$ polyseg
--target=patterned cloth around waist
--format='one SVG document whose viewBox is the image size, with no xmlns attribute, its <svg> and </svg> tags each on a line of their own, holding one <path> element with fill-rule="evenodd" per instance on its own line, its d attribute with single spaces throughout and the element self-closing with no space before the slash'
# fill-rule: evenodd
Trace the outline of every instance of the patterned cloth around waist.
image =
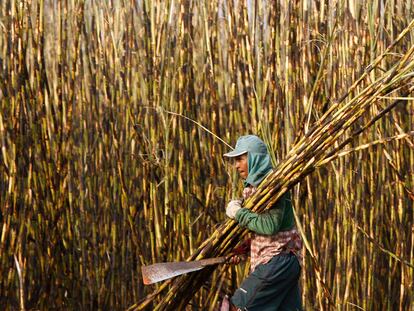
<svg viewBox="0 0 414 311">
<path fill-rule="evenodd" d="M 295 227 L 292 230 L 279 232 L 275 235 L 271 236 L 267 236 L 256 234 L 252 234 L 251 245 L 251 273 L 255 269 L 257 265 L 264 264 L 268 262 L 275 256 L 280 254 L 285 253 L 293 252 L 297 257 L 300 264 L 302 260 L 301 250 L 302 248 L 302 241 Z"/>
<path fill-rule="evenodd" d="M 293 252 L 297 257 L 300 264 L 302 264 L 302 240 L 296 228 L 295 227 L 287 231 L 281 231 L 276 234 L 271 236 L 252 233 L 251 242 L 251 265 L 250 269 L 252 273 L 257 265 L 267 263 L 275 256 L 284 253 Z M 243 192 L 243 198 L 246 199 L 251 196 L 256 192 L 256 188 L 252 187 L 246 187 Z"/>
</svg>

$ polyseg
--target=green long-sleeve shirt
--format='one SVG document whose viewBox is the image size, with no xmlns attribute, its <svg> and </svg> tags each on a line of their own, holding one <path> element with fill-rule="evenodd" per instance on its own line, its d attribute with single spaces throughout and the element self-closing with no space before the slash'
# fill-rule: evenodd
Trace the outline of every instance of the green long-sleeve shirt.
<svg viewBox="0 0 414 311">
<path fill-rule="evenodd" d="M 285 231 L 291 229 L 295 223 L 291 201 L 290 192 L 286 192 L 278 201 L 273 208 L 264 212 L 259 214 L 251 211 L 245 208 L 242 208 L 236 213 L 235 218 L 238 222 L 240 226 L 245 227 L 254 232 L 263 235 L 273 235 L 280 231 Z"/>
</svg>

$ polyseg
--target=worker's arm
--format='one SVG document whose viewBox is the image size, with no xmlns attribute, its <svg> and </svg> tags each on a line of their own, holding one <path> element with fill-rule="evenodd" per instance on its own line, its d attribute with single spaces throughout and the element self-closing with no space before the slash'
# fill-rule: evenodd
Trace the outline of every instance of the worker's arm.
<svg viewBox="0 0 414 311">
<path fill-rule="evenodd" d="M 280 231 L 280 229 L 286 229 L 281 227 L 290 226 L 294 224 L 287 224 L 284 216 L 286 212 L 289 213 L 291 212 L 291 204 L 290 200 L 288 196 L 284 196 L 277 202 L 276 206 L 271 209 L 259 214 L 251 211 L 245 208 L 239 209 L 235 215 L 235 220 L 237 220 L 240 226 L 245 227 L 252 231 L 262 235 L 273 235 Z"/>
</svg>

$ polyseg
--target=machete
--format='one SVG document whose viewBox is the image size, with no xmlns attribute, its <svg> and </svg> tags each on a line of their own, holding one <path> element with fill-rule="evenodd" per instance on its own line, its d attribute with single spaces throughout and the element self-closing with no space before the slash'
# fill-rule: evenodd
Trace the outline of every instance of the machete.
<svg viewBox="0 0 414 311">
<path fill-rule="evenodd" d="M 143 266 L 141 267 L 143 279 L 143 283 L 147 285 L 166 280 L 179 275 L 191 272 L 200 270 L 207 266 L 218 264 L 225 263 L 229 257 L 218 257 L 216 258 L 212 258 L 193 261 L 170 262 L 151 264 L 153 265 Z"/>
</svg>

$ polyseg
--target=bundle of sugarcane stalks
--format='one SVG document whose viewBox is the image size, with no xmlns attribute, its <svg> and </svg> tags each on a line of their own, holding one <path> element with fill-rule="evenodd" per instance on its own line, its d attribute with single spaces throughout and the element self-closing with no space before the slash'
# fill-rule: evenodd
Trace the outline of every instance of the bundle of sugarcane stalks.
<svg viewBox="0 0 414 311">
<path fill-rule="evenodd" d="M 306 130 L 284 159 L 259 187 L 255 195 L 246 201 L 244 207 L 256 212 L 261 212 L 272 207 L 281 196 L 316 169 L 338 157 L 339 153 L 358 136 L 398 105 L 406 103 L 408 96 L 414 91 L 414 45 L 376 80 L 366 83 L 370 72 L 379 66 L 380 62 L 391 54 L 392 50 L 398 43 L 414 26 L 414 20 L 409 25 L 387 49 L 383 54 L 367 67 L 359 79 L 353 83 L 343 96 L 333 103 L 325 113 L 310 129 Z M 201 271 L 188 274 L 172 280 L 167 281 L 153 293 L 137 304 L 130 307 L 130 310 L 143 310 L 149 307 L 164 290 L 169 289 L 163 298 L 156 306 L 152 306 L 152 310 L 183 310 L 189 301 L 208 278 L 216 267 L 208 267 Z M 232 220 L 226 220 L 188 259 L 188 261 L 226 255 L 243 239 L 248 230 L 238 227 L 236 222 Z M 389 98 L 395 97 L 394 101 L 381 111 L 372 114 L 366 123 L 356 125 L 362 116 L 370 112 L 370 108 L 384 97 Z M 331 301 L 329 289 L 325 285 L 320 277 L 317 264 L 315 264 L 315 274 L 324 289 L 327 300 Z M 301 229 L 301 225 L 296 215 L 297 224 L 304 240 L 309 254 L 313 259 L 313 254 Z M 409 266 L 413 267 L 411 263 L 405 262 Z M 362 87 L 364 81 L 367 86 Z M 354 130 L 349 132 L 350 127 Z"/>
</svg>

